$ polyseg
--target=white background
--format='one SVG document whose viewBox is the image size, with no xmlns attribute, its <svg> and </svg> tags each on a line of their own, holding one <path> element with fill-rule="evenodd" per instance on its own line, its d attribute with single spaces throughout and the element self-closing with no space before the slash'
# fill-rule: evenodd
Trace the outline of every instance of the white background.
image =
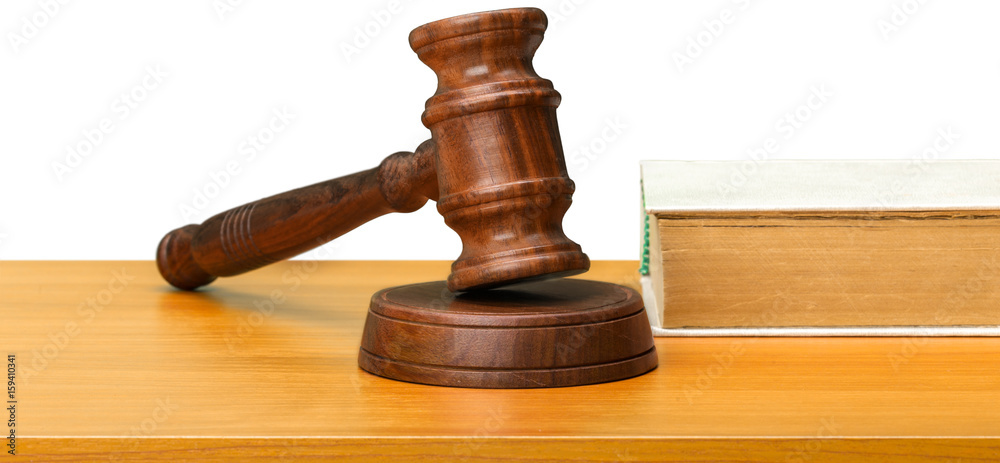
<svg viewBox="0 0 1000 463">
<path fill-rule="evenodd" d="M 752 159 L 748 153 L 773 137 L 779 148 L 767 158 L 991 158 L 1000 153 L 1000 1 L 849 0 L 834 2 L 779 0 L 645 1 L 559 0 L 514 3 L 499 1 L 402 1 L 393 14 L 387 1 L 243 1 L 229 10 L 227 0 L 171 1 L 69 1 L 52 8 L 52 0 L 0 1 L 0 177 L 0 259 L 151 259 L 163 233 L 251 200 L 375 166 L 386 154 L 413 149 L 430 135 L 418 118 L 435 87 L 434 74 L 418 60 L 407 44 L 408 31 L 426 22 L 475 11 L 529 5 L 544 8 L 551 24 L 534 62 L 540 75 L 552 80 L 564 99 L 558 113 L 570 173 L 578 188 L 564 228 L 593 259 L 637 259 L 639 227 L 638 161 L 645 159 Z M 390 214 L 340 238 L 331 255 L 338 259 L 454 259 L 461 249 L 457 235 L 445 226 L 431 203 L 416 214 Z M 252 159 L 240 153 L 241 143 L 268 125 L 274 109 L 286 109 L 295 119 Z M 58 176 L 53 165 L 69 163 L 68 147 L 80 144 L 107 117 L 114 127 L 70 172 Z M 142 84 L 148 66 L 167 74 L 124 119 L 120 97 Z M 180 210 L 205 189 L 216 195 L 187 221 Z M 211 174 L 235 160 L 240 173 L 214 187 Z M 826 102 L 803 111 L 814 86 L 833 94 Z M 795 110 L 807 116 L 791 134 L 779 121 Z M 959 135 L 955 142 L 941 143 L 941 130 Z M 345 56 L 344 45 L 358 45 L 359 52 Z M 610 121 L 624 124 L 619 133 L 607 128 Z"/>
</svg>

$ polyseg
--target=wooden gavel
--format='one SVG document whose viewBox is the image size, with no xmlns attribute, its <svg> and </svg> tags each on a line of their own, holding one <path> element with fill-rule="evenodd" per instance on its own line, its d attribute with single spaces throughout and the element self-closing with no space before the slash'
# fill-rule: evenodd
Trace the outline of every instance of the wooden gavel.
<svg viewBox="0 0 1000 463">
<path fill-rule="evenodd" d="M 491 288 L 522 281 L 578 274 L 589 270 L 589 258 L 562 231 L 562 219 L 571 202 L 575 184 L 568 177 L 555 113 L 561 98 L 549 80 L 538 77 L 531 64 L 548 22 L 542 10 L 527 8 L 466 15 L 421 26 L 410 33 L 409 43 L 420 59 L 438 75 L 437 91 L 427 102 L 421 120 L 433 135 L 413 152 L 398 152 L 384 159 L 379 167 L 265 198 L 213 216 L 200 225 L 188 225 L 168 233 L 158 245 L 157 262 L 160 273 L 171 285 L 188 291 L 210 283 L 217 277 L 241 274 L 313 249 L 379 216 L 392 212 L 413 212 L 433 198 L 447 225 L 460 235 L 464 247 L 447 280 L 447 288 L 455 292 Z"/>
</svg>

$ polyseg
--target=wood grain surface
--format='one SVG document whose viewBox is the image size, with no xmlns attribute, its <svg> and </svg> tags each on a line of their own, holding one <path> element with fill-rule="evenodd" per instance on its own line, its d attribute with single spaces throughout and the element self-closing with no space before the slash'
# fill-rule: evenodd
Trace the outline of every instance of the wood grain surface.
<svg viewBox="0 0 1000 463">
<path fill-rule="evenodd" d="M 572 388 L 516 390 L 461 389 L 417 385 L 378 378 L 357 368 L 358 349 L 370 296 L 384 287 L 446 278 L 449 262 L 284 262 L 218 284 L 202 292 L 177 292 L 159 278 L 154 262 L 3 262 L 0 270 L 0 349 L 17 357 L 18 461 L 165 460 L 237 461 L 296 460 L 338 455 L 362 462 L 389 459 L 431 461 L 988 461 L 1000 458 L 1000 338 L 656 338 L 660 367 L 647 375 L 625 381 Z M 636 287 L 636 262 L 597 262 L 584 277 Z"/>
<path fill-rule="evenodd" d="M 663 296 L 662 324 L 664 328 L 700 327 L 963 326 L 995 326 L 1000 324 L 1000 232 L 1000 219 L 995 211 L 932 212 L 874 212 L 867 215 L 807 212 L 738 217 L 697 216 L 658 220 L 653 254 L 662 261 Z"/>
<path fill-rule="evenodd" d="M 447 280 L 450 291 L 461 291 L 497 287 L 520 281 L 584 273 L 591 263 L 578 244 L 568 238 L 562 228 L 563 218 L 571 204 L 575 185 L 568 175 L 556 115 L 561 96 L 550 81 L 536 74 L 532 61 L 549 22 L 544 12 L 536 8 L 518 8 L 467 14 L 428 23 L 411 31 L 409 44 L 421 61 L 435 72 L 438 82 L 436 93 L 427 101 L 421 120 L 429 128 L 437 148 L 436 166 L 439 195 L 436 207 L 446 223 L 462 238 L 463 249 Z"/>
<path fill-rule="evenodd" d="M 586 272 L 591 262 L 579 245 L 565 235 L 561 222 L 571 203 L 575 185 L 568 175 L 556 115 L 561 96 L 549 81 L 537 75 L 531 62 L 549 21 L 544 12 L 538 8 L 518 8 L 468 14 L 432 22 L 412 30 L 409 43 L 421 61 L 433 70 L 439 80 L 436 92 L 426 103 L 421 119 L 433 135 L 413 152 L 399 152 L 389 156 L 378 167 L 265 198 L 218 214 L 199 225 L 188 225 L 169 232 L 158 245 L 157 259 L 162 276 L 178 288 L 190 290 L 209 284 L 219 276 L 238 275 L 314 249 L 375 218 L 393 212 L 413 212 L 433 198 L 446 224 L 460 236 L 463 246 L 446 281 L 449 289 L 455 292 L 498 287 L 523 281 L 568 276 Z"/>
<path fill-rule="evenodd" d="M 212 283 L 217 277 L 238 275 L 298 255 L 322 245 L 373 219 L 392 212 L 413 212 L 421 207 L 430 199 L 437 199 L 438 190 L 436 181 L 434 143 L 428 139 L 413 152 L 397 152 L 385 158 L 378 167 L 267 197 L 217 214 L 199 225 L 191 224 L 168 232 L 157 247 L 156 257 L 159 270 L 165 280 L 180 289 L 191 290 Z"/>
<path fill-rule="evenodd" d="M 392 287 L 378 292 L 372 298 L 359 353 L 359 366 L 368 372 L 391 379 L 423 384 L 475 388 L 542 388 L 576 386 L 628 379 L 655 369 L 658 360 L 650 325 L 640 294 L 631 288 L 594 280 L 561 278 L 529 282 L 494 290 L 455 294 L 450 292 L 442 281 Z"/>
</svg>

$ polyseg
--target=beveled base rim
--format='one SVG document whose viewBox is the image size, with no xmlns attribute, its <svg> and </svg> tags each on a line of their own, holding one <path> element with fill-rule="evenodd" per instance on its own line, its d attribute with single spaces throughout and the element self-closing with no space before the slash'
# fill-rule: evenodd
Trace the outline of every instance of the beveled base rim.
<svg viewBox="0 0 1000 463">
<path fill-rule="evenodd" d="M 655 346 L 645 352 L 630 358 L 606 363 L 554 369 L 504 369 L 462 368 L 433 365 L 424 365 L 389 359 L 371 353 L 362 348 L 359 354 L 359 365 L 363 370 L 378 376 L 395 380 L 426 385 L 471 388 L 496 389 L 514 389 L 568 387 L 619 381 L 640 376 L 657 368 L 658 364 L 658 355 Z"/>
<path fill-rule="evenodd" d="M 577 279 L 561 279 L 527 283 L 510 289 L 469 295 L 455 295 L 447 291 L 445 282 L 437 281 L 387 288 L 372 297 L 358 358 L 361 368 L 376 375 L 397 380 L 430 385 L 476 388 L 541 388 L 574 386 L 620 380 L 641 375 L 655 368 L 658 360 L 649 322 L 638 293 L 630 288 L 605 282 Z"/>
</svg>

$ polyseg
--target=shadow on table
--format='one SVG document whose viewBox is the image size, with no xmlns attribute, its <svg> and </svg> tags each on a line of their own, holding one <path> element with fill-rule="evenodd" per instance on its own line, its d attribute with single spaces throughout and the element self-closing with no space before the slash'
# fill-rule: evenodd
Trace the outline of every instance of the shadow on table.
<svg viewBox="0 0 1000 463">
<path fill-rule="evenodd" d="M 338 298 L 334 295 L 318 297 L 314 294 L 299 293 L 283 295 L 279 297 L 252 292 L 245 292 L 222 288 L 210 288 L 205 290 L 195 291 L 182 291 L 166 289 L 157 298 L 157 308 L 173 317 L 179 315 L 193 319 L 208 317 L 219 317 L 240 318 L 260 322 L 273 319 L 296 323 L 306 323 L 322 325 L 330 324 L 340 326 L 346 323 L 362 321 L 367 311 L 367 300 L 363 303 L 351 304 L 351 310 L 345 310 L 332 306 Z"/>
</svg>

